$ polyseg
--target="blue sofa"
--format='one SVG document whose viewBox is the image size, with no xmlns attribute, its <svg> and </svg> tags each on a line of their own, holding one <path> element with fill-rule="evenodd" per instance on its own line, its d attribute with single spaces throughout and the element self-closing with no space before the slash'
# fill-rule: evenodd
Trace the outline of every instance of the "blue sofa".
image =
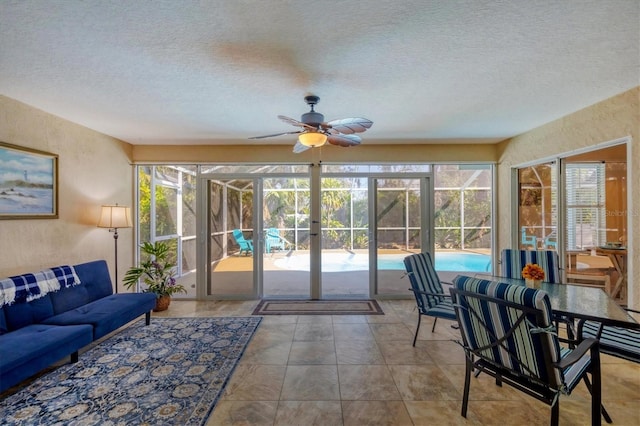
<svg viewBox="0 0 640 426">
<path fill-rule="evenodd" d="M 106 335 L 142 315 L 146 314 L 146 324 L 150 324 L 150 313 L 155 306 L 156 296 L 152 293 L 127 293 L 113 294 L 111 281 L 107 265 L 103 259 L 73 266 L 80 284 L 45 293 L 32 301 L 20 301 L 0 307 L 0 392 L 4 391 L 61 359 L 70 356 L 72 362 L 77 362 L 79 349 Z M 29 274 L 18 276 L 26 278 Z"/>
</svg>

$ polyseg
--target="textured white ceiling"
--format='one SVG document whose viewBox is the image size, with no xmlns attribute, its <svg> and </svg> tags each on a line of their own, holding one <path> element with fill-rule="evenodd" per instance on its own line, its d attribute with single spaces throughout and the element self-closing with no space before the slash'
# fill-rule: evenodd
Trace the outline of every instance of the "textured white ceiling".
<svg viewBox="0 0 640 426">
<path fill-rule="evenodd" d="M 493 142 L 513 136 L 640 85 L 640 1 L 636 0 L 408 0 L 279 0 L 65 0 L 1 0 L 0 5 L 0 93 L 82 125 L 135 144 L 222 143 L 292 143 L 294 136 L 252 141 L 249 137 L 295 129 L 275 118 L 279 113 L 296 119 L 309 110 L 302 97 L 309 92 L 322 97 L 317 108 L 327 120 L 355 116 L 370 118 L 375 125 L 363 135 L 364 143 L 419 143 L 449 139 L 472 139 L 478 142 Z"/>
</svg>

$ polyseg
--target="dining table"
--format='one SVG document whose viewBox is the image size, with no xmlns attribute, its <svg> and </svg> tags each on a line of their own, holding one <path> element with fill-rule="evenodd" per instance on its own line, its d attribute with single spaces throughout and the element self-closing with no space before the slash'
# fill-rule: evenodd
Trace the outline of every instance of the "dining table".
<svg viewBox="0 0 640 426">
<path fill-rule="evenodd" d="M 621 297 L 623 300 L 626 296 L 627 284 L 627 249 L 624 247 L 596 247 L 595 250 L 596 254 L 607 256 L 611 261 L 618 274 L 618 277 L 611 292 L 611 297 L 616 298 L 621 292 Z"/>
<path fill-rule="evenodd" d="M 543 290 L 548 294 L 552 310 L 555 314 L 578 320 L 584 319 L 600 322 L 604 325 L 622 327 L 632 329 L 640 329 L 640 324 L 608 294 L 600 288 L 570 284 L 562 284 L 543 282 L 533 284 L 533 288 Z M 463 274 L 459 275 L 525 286 L 527 285 L 524 279 L 515 279 L 496 276 L 484 273 L 476 273 L 471 275 Z"/>
</svg>

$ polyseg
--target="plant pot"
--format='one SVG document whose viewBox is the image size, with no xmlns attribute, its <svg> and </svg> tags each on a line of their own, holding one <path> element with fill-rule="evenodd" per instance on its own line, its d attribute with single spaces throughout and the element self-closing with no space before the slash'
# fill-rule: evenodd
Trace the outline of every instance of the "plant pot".
<svg viewBox="0 0 640 426">
<path fill-rule="evenodd" d="M 525 278 L 525 283 L 527 287 L 532 288 L 539 288 L 542 282 L 542 280 L 526 279 Z"/>
<path fill-rule="evenodd" d="M 156 305 L 153 311 L 156 312 L 167 310 L 170 304 L 171 300 L 171 296 L 167 295 L 162 295 L 156 299 Z"/>
</svg>

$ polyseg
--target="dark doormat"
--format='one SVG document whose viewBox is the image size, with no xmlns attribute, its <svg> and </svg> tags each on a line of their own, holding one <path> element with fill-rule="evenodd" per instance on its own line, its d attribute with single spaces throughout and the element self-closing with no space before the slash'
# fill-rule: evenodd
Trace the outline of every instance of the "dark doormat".
<svg viewBox="0 0 640 426">
<path fill-rule="evenodd" d="M 375 300 L 300 300 L 286 299 L 284 300 L 263 300 L 258 304 L 253 312 L 253 315 L 384 315 L 383 311 Z"/>
</svg>

